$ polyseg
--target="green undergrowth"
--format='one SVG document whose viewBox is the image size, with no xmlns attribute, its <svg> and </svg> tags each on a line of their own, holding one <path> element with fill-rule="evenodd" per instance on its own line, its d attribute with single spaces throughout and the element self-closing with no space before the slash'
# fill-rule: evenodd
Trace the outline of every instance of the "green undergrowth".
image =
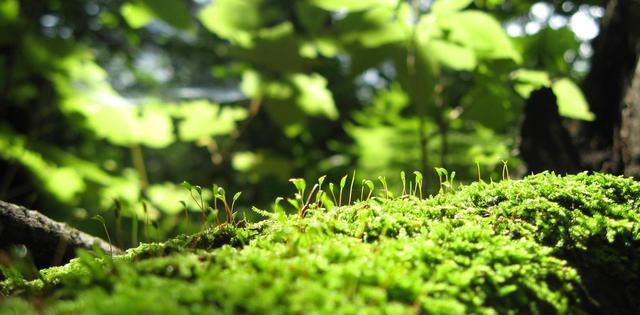
<svg viewBox="0 0 640 315">
<path fill-rule="evenodd" d="M 260 212 L 266 219 L 258 223 L 242 225 L 223 224 L 195 235 L 179 237 L 163 243 L 142 245 L 116 257 L 85 252 L 65 266 L 41 270 L 41 279 L 30 281 L 11 279 L 2 284 L 4 298 L 0 313 L 92 314 L 469 314 L 638 313 L 640 305 L 640 183 L 626 178 L 600 174 L 593 175 L 581 174 L 564 177 L 543 173 L 520 180 L 507 180 L 496 183 L 476 183 L 455 188 L 424 200 L 408 195 L 390 199 L 375 197 L 346 206 L 327 208 L 309 206 L 304 215 Z"/>
</svg>

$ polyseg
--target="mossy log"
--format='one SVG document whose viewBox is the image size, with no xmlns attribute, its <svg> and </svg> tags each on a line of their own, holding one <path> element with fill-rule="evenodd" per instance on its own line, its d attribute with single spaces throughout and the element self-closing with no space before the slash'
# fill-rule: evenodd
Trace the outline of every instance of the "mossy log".
<svg viewBox="0 0 640 315">
<path fill-rule="evenodd" d="M 20 206 L 2 201 L 0 201 L 0 250 L 6 250 L 12 246 L 23 245 L 28 248 L 37 267 L 42 268 L 65 263 L 74 257 L 76 249 L 92 249 L 95 244 L 107 253 L 120 254 L 121 250 L 98 238 L 51 219 L 36 211 Z"/>
</svg>

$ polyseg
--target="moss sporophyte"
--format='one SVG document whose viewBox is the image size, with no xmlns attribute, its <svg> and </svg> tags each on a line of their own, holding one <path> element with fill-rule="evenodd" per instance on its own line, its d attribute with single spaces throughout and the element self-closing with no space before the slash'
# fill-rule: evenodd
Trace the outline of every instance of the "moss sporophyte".
<svg viewBox="0 0 640 315">
<path fill-rule="evenodd" d="M 3 281 L 0 313 L 8 314 L 299 314 L 534 314 L 637 313 L 640 309 L 640 258 L 640 183 L 627 178 L 601 174 L 558 176 L 546 172 L 519 180 L 452 186 L 453 175 L 441 172 L 443 193 L 424 199 L 417 197 L 422 179 L 404 187 L 404 196 L 392 198 L 385 181 L 381 180 L 384 191 L 365 194 L 362 187 L 359 199 L 341 207 L 341 200 L 323 192 L 323 178 L 316 183 L 315 197 L 306 194 L 306 183 L 294 180 L 298 213 L 288 215 L 278 201 L 273 211 L 255 209 L 266 219 L 241 227 L 233 223 L 233 213 L 228 217 L 229 222 L 160 243 L 143 244 L 119 256 L 84 252 L 65 266 L 40 270 L 41 279 L 28 281 L 15 276 Z M 374 190 L 373 182 L 363 181 L 369 192 Z M 340 198 L 346 184 L 340 183 Z"/>
</svg>

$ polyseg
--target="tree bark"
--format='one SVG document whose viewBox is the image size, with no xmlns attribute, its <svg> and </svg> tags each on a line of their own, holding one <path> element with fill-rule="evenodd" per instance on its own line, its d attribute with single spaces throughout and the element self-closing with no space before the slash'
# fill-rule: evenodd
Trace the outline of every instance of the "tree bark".
<svg viewBox="0 0 640 315">
<path fill-rule="evenodd" d="M 571 137 L 563 125 L 562 119 L 558 112 L 557 99 L 551 88 L 542 88 L 532 92 L 525 105 L 524 118 L 521 128 L 520 153 L 527 164 L 528 172 L 537 173 L 547 170 L 552 170 L 560 174 L 577 172 L 581 169 L 580 158 L 572 142 Z"/>
<path fill-rule="evenodd" d="M 632 83 L 625 96 L 624 101 L 624 108 L 622 112 L 622 121 L 620 133 L 621 153 L 624 166 L 624 175 L 640 178 L 640 59 L 636 66 L 635 74 Z"/>
<path fill-rule="evenodd" d="M 529 172 L 538 172 L 542 170 L 550 170 L 558 172 L 574 172 L 586 170 L 619 174 L 640 178 L 640 0 L 609 0 L 606 4 L 606 12 L 600 28 L 600 33 L 593 43 L 594 52 L 590 71 L 582 84 L 582 88 L 591 110 L 596 116 L 594 121 L 579 124 L 579 132 L 573 134 L 568 143 L 564 136 L 567 132 L 562 123 L 554 117 L 557 108 L 554 98 L 541 99 L 534 92 L 526 104 L 524 123 L 521 130 L 521 157 L 527 165 Z M 553 113 L 541 115 L 540 110 L 530 109 L 531 106 L 543 107 Z M 548 129 L 540 132 L 531 132 L 534 128 Z M 573 156 L 579 157 L 577 162 L 573 160 Z M 559 142 L 567 145 L 558 146 Z M 545 101 L 547 105 L 539 105 Z"/>
<path fill-rule="evenodd" d="M 123 251 L 103 240 L 92 236 L 59 222 L 53 220 L 36 211 L 27 209 L 17 205 L 0 201 L 0 250 L 8 250 L 11 246 L 20 245 L 26 246 L 30 252 L 37 267 L 42 268 L 65 263 L 74 257 L 76 249 L 93 249 L 95 244 L 105 252 L 117 255 Z"/>
<path fill-rule="evenodd" d="M 584 163 L 591 170 L 639 176 L 638 172 L 633 170 L 640 167 L 629 150 L 638 150 L 636 137 L 640 131 L 637 120 L 638 114 L 637 77 L 638 64 L 640 53 L 640 0 L 609 0 L 599 33 L 593 44 L 594 50 L 590 72 L 583 82 L 583 89 L 591 110 L 596 116 L 595 122 L 584 125 L 582 136 L 579 141 Z M 635 148 L 626 146 L 635 143 Z"/>
</svg>

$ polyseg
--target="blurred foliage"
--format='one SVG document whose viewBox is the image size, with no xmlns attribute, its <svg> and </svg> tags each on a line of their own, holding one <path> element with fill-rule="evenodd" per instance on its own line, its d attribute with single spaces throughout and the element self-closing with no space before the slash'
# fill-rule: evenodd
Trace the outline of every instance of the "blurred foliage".
<svg viewBox="0 0 640 315">
<path fill-rule="evenodd" d="M 589 11 L 595 20 L 601 16 L 594 0 L 580 5 L 569 1 L 536 2 L 509 0 L 448 0 L 426 1 L 372 0 L 244 0 L 187 1 L 173 0 L 87 0 L 73 3 L 60 0 L 38 1 L 0 0 L 0 167 L 0 199 L 46 210 L 46 214 L 84 228 L 100 231 L 94 222 L 79 219 L 99 213 L 108 220 L 116 220 L 114 199 L 132 226 L 139 220 L 151 220 L 161 236 L 185 230 L 178 217 L 184 214 L 182 200 L 192 212 L 199 212 L 178 183 L 184 180 L 207 188 L 214 182 L 243 193 L 237 208 L 269 205 L 275 196 L 291 189 L 283 178 L 317 178 L 325 174 L 334 180 L 355 169 L 360 178 L 395 175 L 401 170 L 420 170 L 426 175 L 425 188 L 433 193 L 438 187 L 434 166 L 456 170 L 460 181 L 477 179 L 477 171 L 497 179 L 505 160 L 516 174 L 520 166 L 515 149 L 516 133 L 524 101 L 533 89 L 550 85 L 558 96 L 561 115 L 572 119 L 594 119 L 576 85 L 586 71 L 583 66 L 589 56 L 587 40 L 576 37 L 567 21 L 576 14 Z M 533 22 L 539 29 L 518 35 L 508 35 L 509 25 L 528 29 Z M 540 8 L 549 14 L 541 18 Z"/>
</svg>

